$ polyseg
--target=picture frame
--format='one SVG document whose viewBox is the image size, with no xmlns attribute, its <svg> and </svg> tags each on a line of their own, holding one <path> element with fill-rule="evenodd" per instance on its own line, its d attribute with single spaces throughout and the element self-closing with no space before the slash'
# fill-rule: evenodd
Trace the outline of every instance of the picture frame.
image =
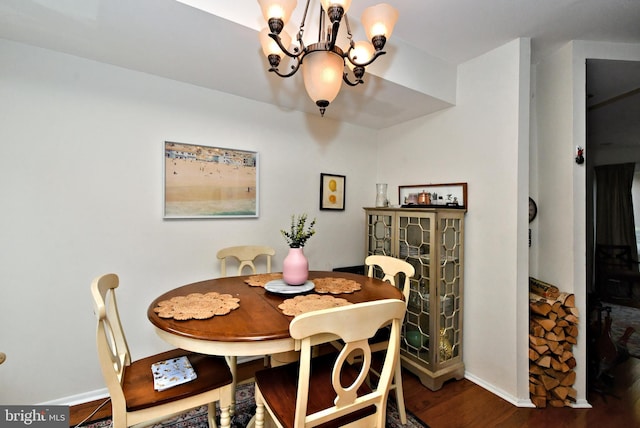
<svg viewBox="0 0 640 428">
<path fill-rule="evenodd" d="M 400 206 L 404 208 L 411 207 L 442 207 L 468 210 L 468 200 L 467 183 L 460 182 L 458 183 L 430 184 L 411 185 L 399 186 L 398 193 Z M 426 193 L 430 196 L 426 198 L 420 198 L 421 193 Z M 427 198 L 429 203 L 423 203 Z"/>
<path fill-rule="evenodd" d="M 346 176 L 326 173 L 321 173 L 320 178 L 320 210 L 332 210 L 345 211 L 345 200 Z"/>
<path fill-rule="evenodd" d="M 259 153 L 252 151 L 178 142 L 164 141 L 164 165 L 163 214 L 165 219 L 243 218 L 255 218 L 259 216 Z"/>
</svg>

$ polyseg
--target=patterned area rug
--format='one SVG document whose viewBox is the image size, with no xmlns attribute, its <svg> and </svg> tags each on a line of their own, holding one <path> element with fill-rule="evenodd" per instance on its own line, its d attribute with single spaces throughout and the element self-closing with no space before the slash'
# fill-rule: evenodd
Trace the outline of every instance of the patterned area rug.
<svg viewBox="0 0 640 428">
<path fill-rule="evenodd" d="M 238 385 L 236 392 L 236 415 L 232 416 L 231 428 L 245 428 L 255 413 L 254 386 L 253 382 Z M 154 428 L 208 428 L 207 417 L 207 409 L 205 405 L 152 426 Z M 402 427 L 411 428 L 429 428 L 427 425 L 408 411 L 407 412 L 407 424 L 403 426 L 400 422 L 398 412 L 393 398 L 388 400 L 387 411 L 387 417 L 386 428 L 398 428 Z M 104 419 L 99 421 L 85 425 L 86 428 L 106 428 L 111 426 L 111 419 Z M 219 423 L 219 411 L 217 411 L 217 418 Z"/>
<path fill-rule="evenodd" d="M 617 342 L 622 336 L 627 328 L 627 327 L 631 327 L 635 329 L 635 331 L 630 337 L 628 341 L 627 346 L 630 355 L 637 358 L 640 358 L 640 309 L 608 303 L 602 303 L 606 307 L 611 307 L 611 316 L 612 320 L 611 335 L 614 342 Z"/>
</svg>

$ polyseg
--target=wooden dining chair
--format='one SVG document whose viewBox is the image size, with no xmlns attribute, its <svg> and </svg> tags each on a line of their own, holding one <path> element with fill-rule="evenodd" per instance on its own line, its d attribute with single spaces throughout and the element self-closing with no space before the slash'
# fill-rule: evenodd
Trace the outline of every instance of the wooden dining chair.
<svg viewBox="0 0 640 428">
<path fill-rule="evenodd" d="M 397 287 L 396 278 L 400 272 L 404 274 L 404 280 L 400 288 L 404 294 L 405 305 L 408 305 L 410 293 L 410 278 L 414 276 L 415 272 L 415 268 L 409 263 L 400 259 L 383 255 L 371 255 L 365 258 L 365 264 L 367 267 L 367 276 L 373 277 L 377 266 L 383 273 L 382 279 Z M 395 371 L 394 377 L 390 389 L 395 391 L 395 395 L 399 414 L 402 424 L 406 424 L 407 418 L 402 384 L 401 367 L 401 361 L 398 360 Z M 378 334 L 371 346 L 373 352 L 385 351 L 389 345 L 386 339 L 386 330 Z M 375 375 L 380 374 L 375 370 L 371 370 Z"/>
<path fill-rule="evenodd" d="M 249 267 L 254 275 L 257 271 L 254 261 L 261 256 L 266 256 L 266 273 L 270 273 L 272 258 L 275 254 L 275 250 L 271 247 L 265 246 L 245 245 L 247 246 L 236 246 L 224 248 L 217 252 L 217 257 L 220 261 L 221 276 L 227 276 L 226 270 L 228 259 L 235 259 L 238 263 L 238 276 L 243 275 L 243 270 L 245 267 Z"/>
<path fill-rule="evenodd" d="M 208 421 L 210 427 L 216 427 L 215 412 L 215 402 L 218 401 L 221 409 L 220 426 L 224 428 L 230 427 L 230 416 L 229 411 L 232 394 L 232 374 L 223 358 L 191 353 L 180 349 L 176 349 L 151 356 L 132 362 L 128 345 L 120 319 L 116 301 L 115 289 L 119 286 L 119 277 L 114 274 L 106 274 L 96 278 L 91 285 L 91 290 L 97 322 L 97 350 L 102 373 L 111 399 L 112 411 L 112 423 L 114 428 L 125 428 L 145 422 L 158 421 L 199 406 L 208 405 Z M 195 371 L 197 378 L 189 382 L 160 391 L 154 390 L 154 379 L 151 366 L 154 363 L 186 355 Z"/>
<path fill-rule="evenodd" d="M 265 411 L 278 426 L 286 428 L 342 426 L 369 428 L 385 428 L 387 398 L 392 377 L 399 358 L 400 331 L 406 309 L 404 302 L 396 299 L 387 299 L 310 312 L 297 316 L 291 322 L 289 331 L 300 350 L 300 362 L 258 371 L 255 376 L 255 393 L 256 405 L 255 428 L 263 428 L 265 421 Z M 372 355 L 368 340 L 381 327 L 390 323 L 391 327 L 388 348 L 377 387 L 373 390 L 366 382 L 371 363 Z M 331 353 L 312 359 L 312 347 L 337 339 L 345 343 L 340 353 Z M 364 355 L 360 364 L 348 364 L 348 357 L 353 351 Z"/>
</svg>

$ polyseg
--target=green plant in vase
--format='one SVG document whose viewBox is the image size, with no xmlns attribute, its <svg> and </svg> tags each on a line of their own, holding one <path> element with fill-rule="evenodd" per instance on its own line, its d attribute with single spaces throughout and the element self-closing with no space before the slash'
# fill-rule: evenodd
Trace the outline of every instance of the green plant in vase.
<svg viewBox="0 0 640 428">
<path fill-rule="evenodd" d="M 301 214 L 296 218 L 295 214 L 291 216 L 291 222 L 290 231 L 282 230 L 281 231 L 290 248 L 302 248 L 306 243 L 315 233 L 314 227 L 316 223 L 315 217 L 306 228 L 307 217 L 308 218 L 307 214 Z"/>
</svg>

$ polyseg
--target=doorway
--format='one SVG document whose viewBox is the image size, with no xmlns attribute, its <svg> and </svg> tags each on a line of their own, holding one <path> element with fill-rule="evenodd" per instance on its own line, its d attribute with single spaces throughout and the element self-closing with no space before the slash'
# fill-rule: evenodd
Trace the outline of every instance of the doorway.
<svg viewBox="0 0 640 428">
<path fill-rule="evenodd" d="M 598 271 L 596 238 L 597 206 L 596 202 L 597 188 L 597 168 L 622 169 L 622 164 L 638 164 L 640 160 L 640 123 L 637 119 L 640 115 L 640 62 L 634 61 L 606 60 L 586 60 L 586 92 L 587 96 L 586 127 L 586 214 L 587 236 L 586 243 L 587 289 L 587 306 L 589 313 L 587 335 L 587 350 L 590 367 L 587 373 L 587 384 L 593 386 L 597 372 L 599 339 L 603 330 L 592 328 L 596 313 L 596 308 L 612 307 L 615 300 L 610 298 L 603 302 L 601 293 L 602 281 Z M 625 335 L 618 329 L 610 335 L 611 342 L 616 346 L 617 358 L 623 353 L 617 341 Z M 633 254 L 633 259 L 637 262 L 637 246 L 635 237 L 631 237 L 628 244 Z M 640 203 L 633 202 L 634 211 L 640 212 Z M 640 228 L 640 217 L 635 214 L 635 222 Z M 598 310 L 598 314 L 605 315 L 609 312 Z M 640 186 L 636 186 L 636 192 L 640 197 Z M 636 320 L 640 325 L 640 309 Z M 611 315 L 615 323 L 617 315 Z M 640 335 L 640 331 L 636 331 L 633 335 Z M 636 167 L 636 175 L 640 169 Z"/>
</svg>

